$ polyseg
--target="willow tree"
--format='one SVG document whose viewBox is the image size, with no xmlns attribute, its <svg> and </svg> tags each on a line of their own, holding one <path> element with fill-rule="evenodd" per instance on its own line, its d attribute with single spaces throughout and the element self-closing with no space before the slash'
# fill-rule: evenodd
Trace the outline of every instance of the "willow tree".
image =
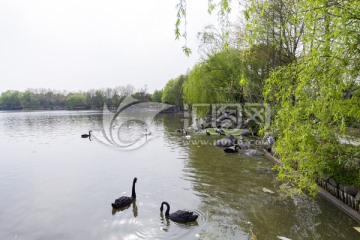
<svg viewBox="0 0 360 240">
<path fill-rule="evenodd" d="M 283 163 L 279 168 L 279 179 L 294 182 L 298 191 L 306 190 L 313 194 L 317 193 L 316 180 L 324 175 L 332 177 L 345 184 L 352 184 L 360 188 L 360 165 L 359 146 L 342 143 L 341 139 L 345 136 L 353 135 L 353 131 L 359 131 L 360 108 L 360 37 L 360 2 L 345 0 L 308 0 L 304 1 L 296 0 L 248 0 L 246 8 L 247 29 L 249 44 L 267 44 L 272 52 L 271 64 L 272 70 L 264 91 L 265 96 L 277 113 L 274 119 L 273 129 L 278 135 L 276 150 Z M 228 35 L 226 30 L 228 23 L 227 18 L 231 10 L 230 0 L 209 0 L 208 11 L 210 13 L 217 9 L 219 18 L 225 31 L 221 31 L 223 39 Z M 186 0 L 180 0 L 178 6 L 178 14 L 176 24 L 176 38 L 184 37 L 186 41 Z M 190 53 L 185 41 L 184 52 Z M 202 70 L 202 66 L 197 66 L 196 71 Z M 181 20 L 185 27 L 181 30 Z"/>
<path fill-rule="evenodd" d="M 262 92 L 264 91 L 265 81 L 269 77 L 270 73 L 273 68 L 271 64 L 270 65 L 272 54 L 272 48 L 265 44 L 252 45 L 249 49 L 244 49 L 242 52 L 242 63 L 243 75 L 241 80 L 239 84 L 243 86 L 245 98 L 247 102 L 256 103 L 263 102 L 263 96 Z"/>
<path fill-rule="evenodd" d="M 174 79 L 169 80 L 165 86 L 161 97 L 162 102 L 175 105 L 179 107 L 182 111 L 183 107 L 183 101 L 182 86 L 184 82 L 187 78 L 187 76 L 181 75 L 180 76 Z"/>
<path fill-rule="evenodd" d="M 218 18 L 221 28 L 221 35 L 225 40 L 223 45 L 225 48 L 228 44 L 226 40 L 228 36 L 228 31 L 229 23 L 228 17 L 231 11 L 231 0 L 208 0 L 208 4 L 207 13 L 212 14 L 216 9 Z M 177 7 L 177 13 L 175 27 L 175 37 L 177 40 L 184 39 L 185 43 L 183 47 L 183 50 L 186 55 L 191 55 L 191 50 L 187 44 L 187 18 L 186 20 L 187 12 L 187 0 L 179 0 L 179 2 L 176 7 Z"/>
<path fill-rule="evenodd" d="M 330 1 L 326 0 L 312 1 L 289 1 L 268 1 L 272 3 L 276 2 L 281 5 L 283 9 L 288 9 L 284 13 L 287 20 L 287 24 L 295 26 L 301 21 L 303 32 L 299 39 L 299 46 L 294 52 L 299 54 L 295 59 L 273 71 L 266 84 L 265 93 L 267 100 L 276 104 L 277 112 L 273 127 L 279 137 L 276 146 L 277 153 L 283 163 L 279 168 L 279 179 L 295 182 L 298 191 L 306 190 L 313 194 L 317 193 L 316 180 L 324 175 L 331 177 L 344 184 L 350 184 L 360 187 L 360 165 L 359 146 L 342 143 L 341 138 L 352 134 L 353 127 L 360 118 L 360 97 L 355 90 L 359 88 L 360 70 L 360 38 L 360 1 Z M 291 35 L 292 31 L 282 31 L 282 40 L 287 35 Z M 272 6 L 261 1 L 264 11 Z M 262 27 L 253 22 L 251 26 L 255 30 Z M 289 9 L 297 8 L 296 15 L 291 15 Z M 260 1 L 253 1 L 255 5 Z"/>
<path fill-rule="evenodd" d="M 163 91 L 162 89 L 160 90 L 154 90 L 153 94 L 152 95 L 151 100 L 154 102 L 162 102 L 162 97 Z"/>
<path fill-rule="evenodd" d="M 188 104 L 201 103 L 225 103 L 244 102 L 243 87 L 239 84 L 242 74 L 241 65 L 242 67 L 241 52 L 238 50 L 229 48 L 209 56 L 207 59 L 196 65 L 190 73 L 188 79 L 183 86 L 184 99 Z"/>
</svg>

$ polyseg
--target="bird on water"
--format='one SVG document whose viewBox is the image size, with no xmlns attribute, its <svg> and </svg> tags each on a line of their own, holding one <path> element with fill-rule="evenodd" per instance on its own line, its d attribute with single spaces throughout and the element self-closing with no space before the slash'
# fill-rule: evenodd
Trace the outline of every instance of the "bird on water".
<svg viewBox="0 0 360 240">
<path fill-rule="evenodd" d="M 147 132 L 149 131 L 146 129 L 145 130 L 145 131 L 144 135 L 148 136 L 146 135 L 151 135 L 151 132 Z"/>
<path fill-rule="evenodd" d="M 115 200 L 115 202 L 111 204 L 113 208 L 117 209 L 126 207 L 132 203 L 136 199 L 135 186 L 136 181 L 137 183 L 137 178 L 135 177 L 133 181 L 132 189 L 132 193 L 131 197 L 125 196 L 119 197 L 119 198 Z"/>
<path fill-rule="evenodd" d="M 91 136 L 92 129 L 91 131 L 90 129 L 89 134 L 82 134 L 81 137 L 84 138 L 90 138 Z"/>
<path fill-rule="evenodd" d="M 166 205 L 167 208 L 165 213 L 165 217 L 175 222 L 182 223 L 192 222 L 197 220 L 198 216 L 192 212 L 189 211 L 179 210 L 175 212 L 170 214 L 169 212 L 170 210 L 170 206 L 166 201 L 162 202 L 160 210 L 162 213 L 163 209 L 163 205 Z"/>
<path fill-rule="evenodd" d="M 241 151 L 241 147 L 239 145 L 235 145 L 235 146 L 228 147 L 224 149 L 224 152 L 229 153 L 237 153 L 240 148 Z"/>
<path fill-rule="evenodd" d="M 190 136 L 186 130 L 185 132 L 185 138 L 189 140 L 190 138 L 191 140 L 191 134 Z"/>
</svg>

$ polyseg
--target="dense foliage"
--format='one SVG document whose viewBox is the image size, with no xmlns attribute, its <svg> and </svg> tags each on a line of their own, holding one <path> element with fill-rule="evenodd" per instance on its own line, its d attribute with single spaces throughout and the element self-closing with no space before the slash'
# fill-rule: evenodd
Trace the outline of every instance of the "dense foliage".
<svg viewBox="0 0 360 240">
<path fill-rule="evenodd" d="M 155 90 L 152 95 L 151 101 L 152 100 L 154 102 L 162 102 L 162 98 L 163 90 Z"/>
<path fill-rule="evenodd" d="M 163 91 L 162 92 L 162 96 L 161 98 L 162 102 L 174 105 L 180 108 L 181 109 L 183 109 L 183 101 L 182 86 L 184 82 L 187 78 L 187 76 L 182 75 L 174 79 L 169 80 L 165 86 Z"/>
<path fill-rule="evenodd" d="M 248 10 L 248 18 L 252 31 L 260 35 L 266 32 L 274 33 L 275 38 L 270 40 L 275 49 L 284 49 L 290 53 L 287 58 L 288 62 L 273 70 L 270 77 L 267 81 L 264 93 L 266 98 L 277 111 L 273 127 L 279 138 L 276 147 L 277 153 L 284 165 L 279 168 L 279 179 L 296 182 L 297 190 L 307 190 L 315 194 L 317 190 L 315 180 L 325 175 L 332 177 L 344 184 L 351 184 L 360 187 L 360 158 L 359 154 L 360 146 L 343 144 L 341 139 L 353 135 L 353 126 L 359 126 L 360 108 L 359 79 L 360 59 L 360 1 L 305 1 L 284 0 L 280 1 L 252 1 L 252 6 Z M 272 31 L 263 27 L 271 27 Z M 257 37 L 254 42 L 261 40 Z M 276 16 L 269 19 L 269 15 Z"/>
<path fill-rule="evenodd" d="M 236 102 L 243 101 L 243 89 L 239 82 L 242 75 L 240 51 L 230 48 L 210 56 L 204 61 L 196 65 L 190 73 L 189 78 L 184 84 L 183 89 L 185 101 L 190 104 L 198 103 L 231 102 Z"/>
<path fill-rule="evenodd" d="M 359 1 L 338 0 L 334 1 L 326 0 L 311 1 L 289 0 L 249 0 L 240 2 L 245 8 L 244 14 L 246 21 L 244 35 L 231 34 L 227 19 L 231 9 L 231 0 L 217 1 L 209 0 L 209 14 L 217 9 L 222 29 L 215 34 L 201 33 L 201 41 L 207 40 L 212 51 L 207 50 L 207 57 L 193 68 L 183 87 L 185 102 L 194 103 L 260 101 L 264 100 L 271 105 L 273 112 L 273 120 L 272 129 L 279 139 L 275 144 L 277 155 L 283 163 L 279 168 L 278 179 L 294 182 L 295 190 L 301 191 L 306 190 L 313 194 L 317 192 L 316 179 L 325 176 L 335 178 L 339 183 L 360 186 L 360 144 L 344 144 L 344 140 L 359 133 L 360 121 L 360 5 Z M 178 6 L 179 12 L 176 25 L 176 36 L 180 38 L 181 20 L 186 21 L 186 1 L 180 0 Z M 238 36 L 237 40 L 239 44 L 235 47 L 231 45 L 233 35 Z M 184 52 L 190 53 L 185 41 Z M 186 27 L 181 34 L 186 39 Z"/>
</svg>

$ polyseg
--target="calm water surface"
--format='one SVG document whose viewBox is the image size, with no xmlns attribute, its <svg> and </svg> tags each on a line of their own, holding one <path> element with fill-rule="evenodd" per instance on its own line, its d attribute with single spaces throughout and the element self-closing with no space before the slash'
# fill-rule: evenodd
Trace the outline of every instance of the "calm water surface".
<svg viewBox="0 0 360 240">
<path fill-rule="evenodd" d="M 352 228 L 360 225 L 322 198 L 313 199 L 306 197 L 288 198 L 275 187 L 275 176 L 271 170 L 273 163 L 262 157 L 252 158 L 242 154 L 227 154 L 212 145 L 213 141 L 221 137 L 192 134 L 191 142 L 185 140 L 175 130 L 183 125 L 181 115 L 166 114 L 157 116 L 155 120 L 149 123 L 148 129 L 152 132 L 151 139 L 141 147 L 130 151 L 125 151 L 107 146 L 96 140 L 83 139 L 79 136 L 91 129 L 101 131 L 102 113 L 93 111 L 42 111 L 40 112 L 0 112 L 0 194 L 1 198 L 0 213 L 0 239 L 177 239 L 249 239 L 254 236 L 258 239 L 322 239 L 360 239 L 360 234 Z M 172 211 L 187 209 L 195 211 L 199 216 L 197 223 L 189 225 L 179 224 L 167 221 L 159 212 L 161 201 L 169 201 Z M 133 177 L 139 178 L 136 186 L 137 198 L 136 203 L 122 211 L 113 211 L 110 204 L 118 197 L 123 195 L 130 196 Z M 137 136 L 144 126 L 134 124 L 126 129 L 129 133 L 124 139 Z M 271 189 L 275 194 L 263 192 L 262 188 Z M 193 143 L 201 140 L 203 144 Z"/>
</svg>

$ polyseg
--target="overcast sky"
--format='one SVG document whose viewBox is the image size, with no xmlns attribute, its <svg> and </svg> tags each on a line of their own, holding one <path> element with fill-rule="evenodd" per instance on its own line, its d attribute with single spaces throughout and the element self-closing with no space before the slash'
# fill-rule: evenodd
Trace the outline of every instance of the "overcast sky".
<svg viewBox="0 0 360 240">
<path fill-rule="evenodd" d="M 174 30 L 174 25 L 176 18 L 176 5 L 179 0 L 134 0 L 130 1 L 116 0 L 0 0 L 0 92 L 8 90 L 24 90 L 28 88 L 45 88 L 74 91 L 96 88 L 113 87 L 121 85 L 132 84 L 138 89 L 147 85 L 149 92 L 163 88 L 167 81 L 180 75 L 192 68 L 199 59 L 197 52 L 198 45 L 196 35 L 203 27 L 214 19 L 207 14 L 207 0 L 198 0 L 188 1 L 188 31 L 189 45 L 192 49 L 194 54 L 187 58 L 182 51 L 183 41 L 175 41 Z"/>
</svg>

